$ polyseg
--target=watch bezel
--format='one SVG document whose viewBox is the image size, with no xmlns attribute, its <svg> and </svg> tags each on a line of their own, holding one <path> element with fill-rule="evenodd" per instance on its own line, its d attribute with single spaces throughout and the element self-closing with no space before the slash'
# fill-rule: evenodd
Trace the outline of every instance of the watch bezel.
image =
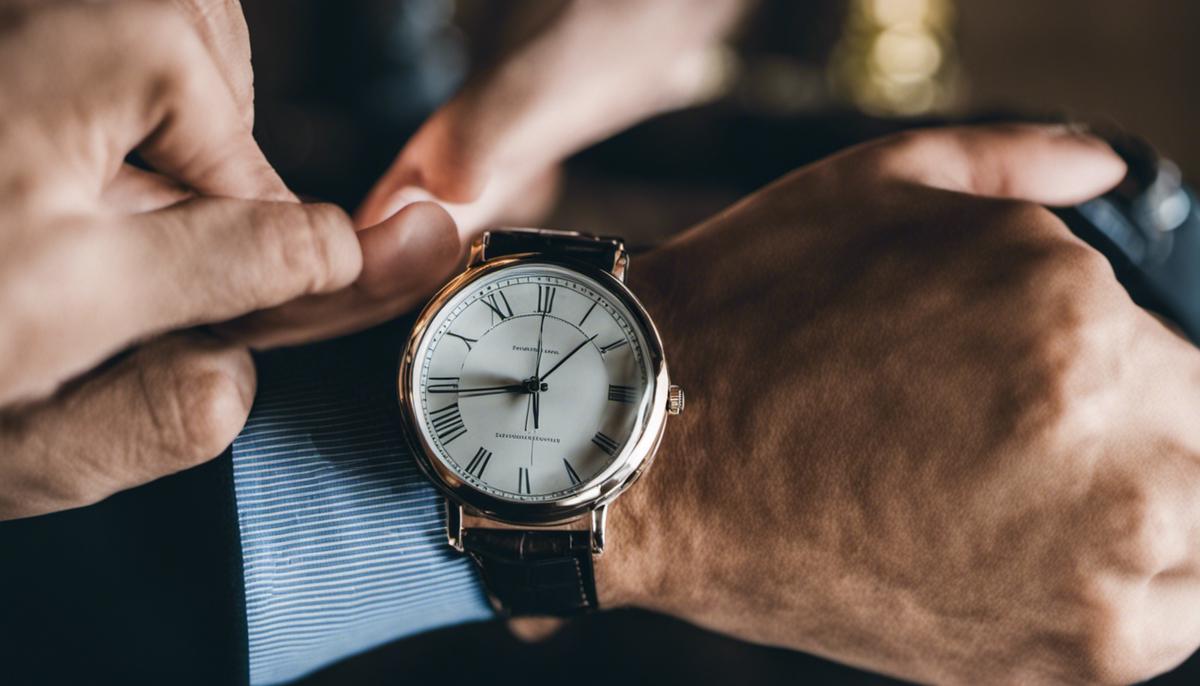
<svg viewBox="0 0 1200 686">
<path fill-rule="evenodd" d="M 469 267 L 441 288 L 426 305 L 418 316 L 402 357 L 398 379 L 398 397 L 406 439 L 421 470 L 447 498 L 471 511 L 506 523 L 520 525 L 554 525 L 569 521 L 610 503 L 635 482 L 651 464 L 662 439 L 668 413 L 666 400 L 670 384 L 659 332 L 644 307 L 625 284 L 611 273 L 579 261 L 536 253 L 527 253 L 497 257 Z M 632 325 L 640 327 L 646 344 L 651 395 L 644 411 L 641 433 L 620 459 L 618 467 L 602 480 L 556 500 L 522 502 L 505 499 L 480 490 L 463 480 L 439 458 L 418 427 L 418 400 L 410 390 L 417 367 L 416 355 L 435 317 L 457 293 L 493 273 L 510 267 L 541 264 L 565 268 L 597 281 L 625 306 L 634 319 Z"/>
</svg>

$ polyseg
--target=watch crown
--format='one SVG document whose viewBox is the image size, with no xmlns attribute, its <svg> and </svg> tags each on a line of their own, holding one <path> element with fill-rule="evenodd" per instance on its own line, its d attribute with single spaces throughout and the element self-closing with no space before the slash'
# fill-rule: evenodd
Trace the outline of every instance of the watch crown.
<svg viewBox="0 0 1200 686">
<path fill-rule="evenodd" d="M 667 410 L 670 415 L 677 415 L 681 414 L 685 406 L 685 395 L 683 389 L 679 386 L 675 385 L 671 385 L 668 390 L 667 403 Z"/>
</svg>

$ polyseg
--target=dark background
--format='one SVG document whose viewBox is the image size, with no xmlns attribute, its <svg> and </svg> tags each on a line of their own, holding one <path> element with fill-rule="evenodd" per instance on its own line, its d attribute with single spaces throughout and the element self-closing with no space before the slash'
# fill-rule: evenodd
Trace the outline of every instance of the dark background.
<svg viewBox="0 0 1200 686">
<path fill-rule="evenodd" d="M 1200 169 L 1200 141 L 1192 133 L 1200 111 L 1195 71 L 1200 64 L 1200 4 L 1192 0 L 807 0 L 758 3 L 723 53 L 712 99 L 698 108 L 660 118 L 579 155 L 567 165 L 563 192 L 548 225 L 623 235 L 643 247 L 692 224 L 782 173 L 847 145 L 897 128 L 1004 112 L 1115 124 L 1146 138 L 1187 172 Z M 495 59 L 553 11 L 555 3 L 482 0 L 341 1 L 249 0 L 245 7 L 253 41 L 257 99 L 256 136 L 293 189 L 353 208 L 422 119 L 454 91 L 470 71 Z M 301 682 L 309 686 L 380 683 L 550 682 L 591 683 L 895 683 L 804 655 L 732 641 L 670 619 L 622 610 L 578 619 L 542 643 L 523 643 L 498 622 L 453 628 L 408 639 L 331 667 Z M 1200 683 L 1200 675 L 1179 670 L 1156 683 Z"/>
</svg>

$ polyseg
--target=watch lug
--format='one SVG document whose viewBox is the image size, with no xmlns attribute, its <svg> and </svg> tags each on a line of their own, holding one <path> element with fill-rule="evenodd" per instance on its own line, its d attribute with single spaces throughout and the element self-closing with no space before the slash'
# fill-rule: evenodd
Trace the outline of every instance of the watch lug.
<svg viewBox="0 0 1200 686">
<path fill-rule="evenodd" d="M 628 254 L 625 249 L 623 241 L 617 247 L 614 256 L 614 264 L 611 272 L 616 278 L 622 282 L 626 280 L 629 258 Z"/>
<path fill-rule="evenodd" d="M 470 248 L 468 262 L 468 266 L 474 266 L 486 261 L 486 249 L 488 241 L 489 232 L 485 232 L 473 239 Z"/>
<path fill-rule="evenodd" d="M 447 522 L 447 538 L 450 546 L 459 552 L 464 552 L 462 537 L 463 511 L 462 506 L 453 503 L 448 499 L 446 500 Z"/>
<path fill-rule="evenodd" d="M 592 551 L 595 556 L 599 556 L 603 554 L 605 545 L 605 532 L 606 526 L 608 505 L 604 504 L 591 511 L 591 543 Z"/>
</svg>

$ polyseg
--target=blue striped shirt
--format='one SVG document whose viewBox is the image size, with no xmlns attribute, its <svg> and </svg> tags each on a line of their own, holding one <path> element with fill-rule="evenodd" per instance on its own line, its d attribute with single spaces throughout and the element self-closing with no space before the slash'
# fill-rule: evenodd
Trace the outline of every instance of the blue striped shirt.
<svg viewBox="0 0 1200 686">
<path fill-rule="evenodd" d="M 256 686 L 292 680 L 338 660 L 404 636 L 442 626 L 492 617 L 477 574 L 469 561 L 446 546 L 444 500 L 424 478 L 408 453 L 398 422 L 390 368 L 358 357 L 347 364 L 341 355 L 360 355 L 360 349 L 327 345 L 292 352 L 282 365 L 260 367 L 260 389 L 250 419 L 233 446 L 234 480 L 243 553 L 251 683 Z"/>
</svg>

